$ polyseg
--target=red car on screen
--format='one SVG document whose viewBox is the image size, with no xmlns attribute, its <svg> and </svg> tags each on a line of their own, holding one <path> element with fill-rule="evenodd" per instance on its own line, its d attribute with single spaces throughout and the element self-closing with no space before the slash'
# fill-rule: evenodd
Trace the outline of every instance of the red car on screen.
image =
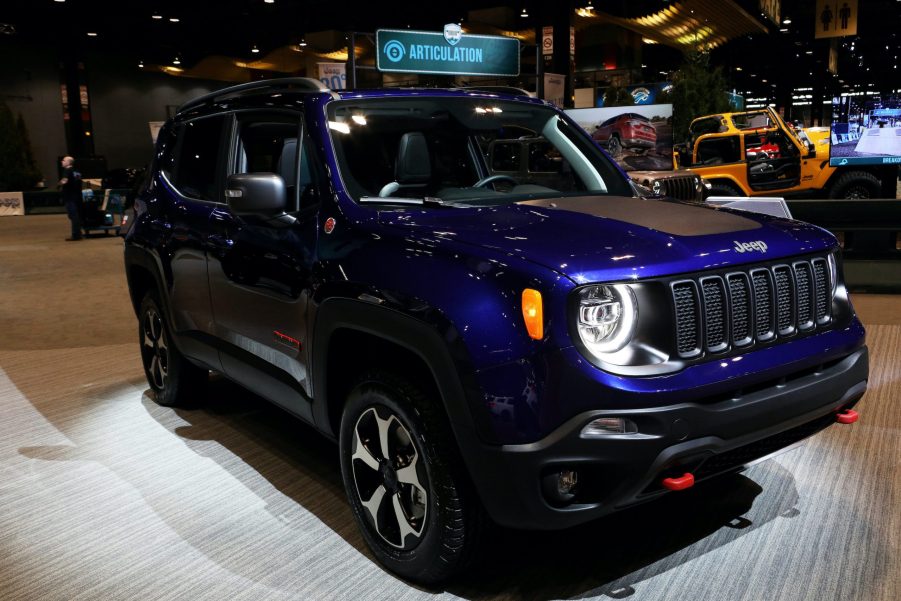
<svg viewBox="0 0 901 601">
<path fill-rule="evenodd" d="M 657 140 L 656 129 L 646 117 L 636 113 L 623 113 L 600 123 L 592 134 L 592 138 L 598 142 L 605 145 L 610 153 L 614 156 L 618 156 L 624 148 L 643 151 L 654 148 Z"/>
</svg>

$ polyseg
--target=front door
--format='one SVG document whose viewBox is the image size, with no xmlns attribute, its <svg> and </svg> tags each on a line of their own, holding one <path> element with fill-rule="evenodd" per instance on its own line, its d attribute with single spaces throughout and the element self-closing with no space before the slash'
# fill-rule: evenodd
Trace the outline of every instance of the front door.
<svg viewBox="0 0 901 601">
<path fill-rule="evenodd" d="M 781 190 L 799 186 L 801 166 L 800 154 L 796 146 L 780 130 L 771 130 L 757 133 L 749 133 L 745 135 L 745 148 L 748 170 L 748 182 L 752 190 L 759 191 Z"/>
<path fill-rule="evenodd" d="M 273 113 L 243 113 L 236 116 L 230 173 L 274 173 L 284 178 L 288 192 L 288 212 L 292 219 L 271 220 L 260 217 L 235 215 L 227 206 L 219 206 L 211 216 L 212 236 L 209 269 L 211 295 L 218 339 L 225 341 L 219 356 L 227 375 L 305 419 L 312 421 L 307 353 L 307 307 L 311 290 L 311 272 L 315 254 L 316 226 L 315 186 L 308 162 L 299 114 Z"/>
</svg>

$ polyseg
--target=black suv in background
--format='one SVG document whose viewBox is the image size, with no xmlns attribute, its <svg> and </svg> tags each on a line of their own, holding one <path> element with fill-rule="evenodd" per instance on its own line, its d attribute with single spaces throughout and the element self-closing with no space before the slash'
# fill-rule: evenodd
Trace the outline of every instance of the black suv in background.
<svg viewBox="0 0 901 601">
<path fill-rule="evenodd" d="M 864 333 L 844 289 L 837 241 L 821 228 L 782 219 L 641 196 L 609 158 L 568 116 L 539 99 L 471 90 L 392 90 L 331 92 L 314 80 L 290 79 L 238 85 L 187 103 L 161 130 L 149 176 L 135 203 L 135 220 L 125 239 L 125 265 L 145 372 L 156 401 L 165 406 L 198 401 L 210 370 L 221 373 L 298 417 L 338 443 L 343 480 L 355 519 L 378 561 L 405 578 L 430 583 L 450 577 L 471 559 L 487 520 L 525 529 L 569 528 L 621 508 L 669 494 L 777 451 L 835 423 L 857 420 L 853 407 L 866 390 L 868 367 Z M 535 176 L 520 162 L 498 159 L 528 153 Z"/>
</svg>

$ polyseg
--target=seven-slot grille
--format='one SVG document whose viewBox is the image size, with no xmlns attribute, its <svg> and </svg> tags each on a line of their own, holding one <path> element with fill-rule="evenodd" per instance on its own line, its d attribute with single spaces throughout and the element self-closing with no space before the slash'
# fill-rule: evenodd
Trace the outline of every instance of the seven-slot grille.
<svg viewBox="0 0 901 601">
<path fill-rule="evenodd" d="M 732 348 L 740 348 L 751 344 L 808 332 L 830 321 L 832 287 L 827 260 L 822 257 L 766 267 L 756 267 L 723 275 L 708 276 L 677 281 L 671 284 L 675 315 L 676 350 L 681 358 L 693 358 L 705 353 L 720 353 Z"/>
<path fill-rule="evenodd" d="M 697 180 L 695 176 L 675 176 L 665 178 L 658 180 L 661 184 L 661 193 L 670 197 L 688 201 L 697 200 L 698 195 L 697 184 Z"/>
</svg>

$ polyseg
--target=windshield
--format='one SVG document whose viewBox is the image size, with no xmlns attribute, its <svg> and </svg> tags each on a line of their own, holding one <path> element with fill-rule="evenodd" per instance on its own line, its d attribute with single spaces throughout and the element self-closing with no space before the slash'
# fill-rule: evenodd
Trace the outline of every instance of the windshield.
<svg viewBox="0 0 901 601">
<path fill-rule="evenodd" d="M 328 118 L 339 167 L 346 189 L 356 200 L 389 202 L 393 199 L 438 198 L 447 203 L 500 204 L 538 197 L 593 194 L 633 195 L 629 184 L 612 163 L 583 132 L 548 107 L 529 103 L 472 97 L 401 98 L 359 99 L 329 103 Z"/>
</svg>

